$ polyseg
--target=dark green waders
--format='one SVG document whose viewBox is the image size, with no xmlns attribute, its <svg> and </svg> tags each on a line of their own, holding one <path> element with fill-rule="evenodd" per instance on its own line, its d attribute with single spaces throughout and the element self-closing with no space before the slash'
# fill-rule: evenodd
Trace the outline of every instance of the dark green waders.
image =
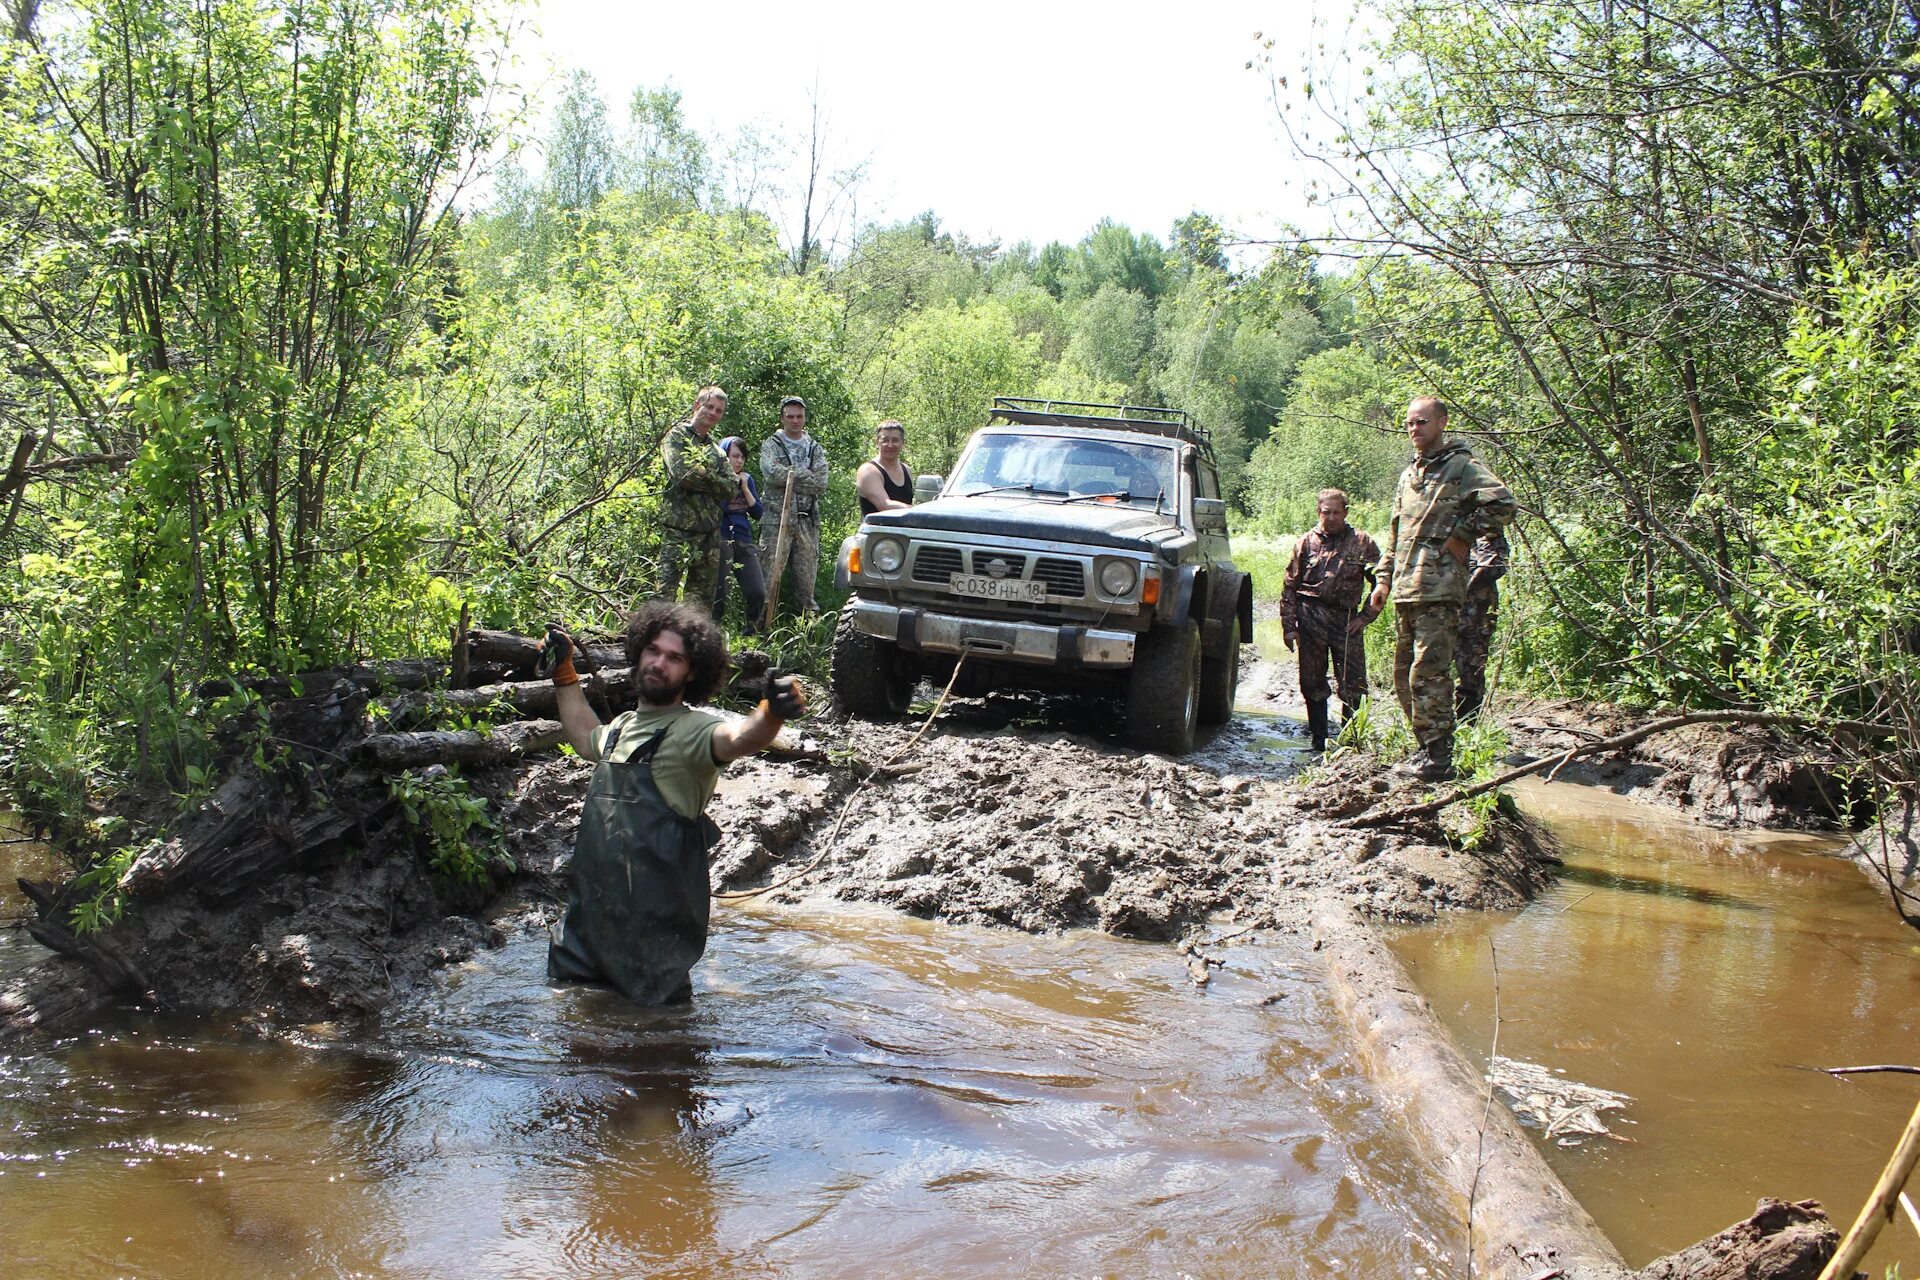
<svg viewBox="0 0 1920 1280">
<path fill-rule="evenodd" d="M 703 814 L 696 820 L 683 817 L 668 805 L 653 782 L 651 759 L 669 729 L 663 728 L 624 763 L 603 758 L 595 770 L 583 808 L 569 875 L 569 907 L 548 951 L 551 981 L 609 984 L 640 1005 L 681 1003 L 691 999 L 690 970 L 705 951 L 710 907 L 709 851 L 719 840 L 719 829 Z M 604 754 L 610 758 L 616 744 L 609 741 Z"/>
</svg>

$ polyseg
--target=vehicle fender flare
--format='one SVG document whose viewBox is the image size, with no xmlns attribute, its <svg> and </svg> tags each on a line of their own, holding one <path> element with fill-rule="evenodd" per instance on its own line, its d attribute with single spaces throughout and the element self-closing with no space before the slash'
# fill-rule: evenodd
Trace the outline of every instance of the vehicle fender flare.
<svg viewBox="0 0 1920 1280">
<path fill-rule="evenodd" d="M 1191 619 L 1203 624 L 1207 614 L 1209 591 L 1209 579 L 1204 565 L 1186 565 L 1176 570 L 1169 598 L 1170 602 L 1165 619 L 1176 626 Z"/>
<path fill-rule="evenodd" d="M 1253 643 L 1251 581 L 1249 575 L 1217 565 L 1213 571 L 1207 601 L 1208 607 L 1202 619 L 1203 650 L 1207 658 L 1217 661 L 1234 657 L 1226 652 L 1228 641 L 1233 633 L 1233 623 L 1237 618 L 1240 624 L 1240 644 Z"/>
</svg>

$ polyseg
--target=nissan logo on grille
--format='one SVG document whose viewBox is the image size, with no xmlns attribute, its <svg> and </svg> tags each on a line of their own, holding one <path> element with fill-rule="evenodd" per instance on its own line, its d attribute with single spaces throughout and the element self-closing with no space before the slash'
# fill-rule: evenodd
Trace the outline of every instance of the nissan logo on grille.
<svg viewBox="0 0 1920 1280">
<path fill-rule="evenodd" d="M 1004 559 L 996 558 L 985 564 L 986 571 L 993 579 L 1004 579 L 1009 571 L 1009 565 Z"/>
</svg>

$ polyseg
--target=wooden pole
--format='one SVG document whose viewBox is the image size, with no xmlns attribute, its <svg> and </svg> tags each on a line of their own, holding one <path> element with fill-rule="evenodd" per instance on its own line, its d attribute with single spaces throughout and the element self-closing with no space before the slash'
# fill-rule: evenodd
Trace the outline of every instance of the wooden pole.
<svg viewBox="0 0 1920 1280">
<path fill-rule="evenodd" d="M 1819 1280 L 1851 1280 L 1858 1264 L 1873 1244 L 1882 1226 L 1892 1219 L 1903 1187 L 1920 1159 L 1920 1104 L 1916 1104 L 1915 1110 L 1867 1202 L 1844 1238 L 1837 1252 L 1821 1273 Z"/>
<path fill-rule="evenodd" d="M 781 581 L 790 546 L 795 476 L 790 460 L 789 473 L 782 502 L 779 532 L 776 542 L 763 621 L 763 631 L 772 631 L 780 593 Z"/>
</svg>

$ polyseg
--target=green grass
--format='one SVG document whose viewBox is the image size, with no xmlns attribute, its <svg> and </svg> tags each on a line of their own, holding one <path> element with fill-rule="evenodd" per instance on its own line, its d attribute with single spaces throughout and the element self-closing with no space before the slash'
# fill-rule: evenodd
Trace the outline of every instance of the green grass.
<svg viewBox="0 0 1920 1280">
<path fill-rule="evenodd" d="M 1274 539 L 1243 535 L 1231 539 L 1231 551 L 1236 567 L 1251 576 L 1255 601 L 1278 600 L 1283 589 L 1285 572 L 1297 539 L 1293 537 Z"/>
</svg>

